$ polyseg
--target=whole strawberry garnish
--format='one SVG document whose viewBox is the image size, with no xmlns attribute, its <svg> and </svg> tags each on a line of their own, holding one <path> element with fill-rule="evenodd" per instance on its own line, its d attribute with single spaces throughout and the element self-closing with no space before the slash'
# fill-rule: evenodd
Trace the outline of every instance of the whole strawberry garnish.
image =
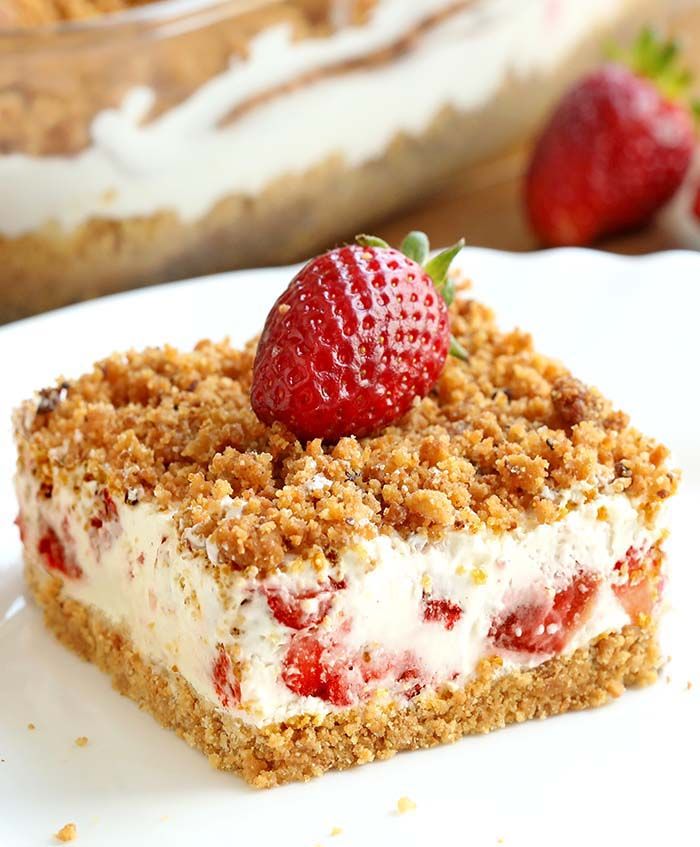
<svg viewBox="0 0 700 847">
<path fill-rule="evenodd" d="M 464 352 L 450 336 L 447 305 L 455 294 L 446 274 L 463 241 L 428 261 L 428 239 L 423 233 L 410 233 L 398 251 L 376 237 L 358 236 L 357 243 L 334 249 L 308 262 L 274 305 L 266 321 L 255 358 L 251 399 L 254 411 L 265 424 L 280 420 L 301 439 L 322 438 L 332 440 L 347 435 L 361 436 L 382 428 L 406 413 L 415 398 L 425 396 L 436 382 L 449 351 L 464 357 Z"/>
<path fill-rule="evenodd" d="M 677 66 L 677 49 L 674 44 L 661 42 L 648 30 L 642 33 L 630 53 L 590 74 L 572 88 L 557 107 L 536 146 L 526 178 L 525 201 L 531 225 L 543 242 L 552 245 L 585 245 L 604 235 L 634 228 L 648 221 L 677 191 L 690 164 L 694 132 L 692 109 L 681 99 L 691 82 L 689 74 Z"/>
</svg>

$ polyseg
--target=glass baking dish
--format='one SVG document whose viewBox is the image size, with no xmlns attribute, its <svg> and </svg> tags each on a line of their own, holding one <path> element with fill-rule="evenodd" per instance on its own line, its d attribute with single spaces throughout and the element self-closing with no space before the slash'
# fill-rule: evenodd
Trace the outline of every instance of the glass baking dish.
<svg viewBox="0 0 700 847">
<path fill-rule="evenodd" d="M 294 261 L 374 223 L 441 186 L 456 169 L 492 155 L 526 136 L 569 80 L 600 54 L 601 39 L 619 24 L 664 8 L 664 0 L 296 0 L 285 2 L 170 0 L 83 20 L 14 29 L 6 0 L 0 20 L 0 319 L 4 321 L 106 292 L 229 269 Z"/>
</svg>

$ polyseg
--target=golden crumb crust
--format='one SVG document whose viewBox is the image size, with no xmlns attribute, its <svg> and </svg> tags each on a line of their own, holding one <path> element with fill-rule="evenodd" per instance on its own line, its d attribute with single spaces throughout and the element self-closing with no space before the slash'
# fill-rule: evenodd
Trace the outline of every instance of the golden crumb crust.
<svg viewBox="0 0 700 847">
<path fill-rule="evenodd" d="M 77 829 L 76 824 L 71 822 L 66 824 L 55 834 L 55 838 L 58 842 L 67 843 L 76 840 L 77 836 Z"/>
<path fill-rule="evenodd" d="M 138 654 L 126 635 L 115 629 L 100 613 L 62 595 L 60 580 L 46 574 L 36 556 L 25 551 L 27 579 L 33 594 L 43 608 L 48 627 L 66 645 L 110 675 L 116 689 L 132 699 L 194 747 L 206 754 L 214 767 L 240 774 L 254 787 L 267 788 L 293 781 L 306 781 L 332 769 L 341 769 L 389 758 L 399 752 L 454 742 L 465 735 L 489 732 L 514 723 L 602 705 L 621 695 L 627 687 L 655 682 L 660 658 L 654 627 L 626 626 L 622 631 L 609 633 L 570 655 L 553 658 L 534 669 L 499 674 L 493 662 L 483 661 L 476 678 L 460 689 L 446 688 L 436 694 L 417 697 L 407 707 L 373 704 L 320 717 L 302 716 L 258 729 L 222 713 L 203 700 L 179 674 L 163 671 Z"/>
<path fill-rule="evenodd" d="M 80 20 L 106 14 L 123 11 L 136 6 L 144 5 L 155 0 L 8 0 L 3 6 L 0 16 L 0 27 L 5 26 L 30 27 L 56 23 L 63 21 Z"/>
<path fill-rule="evenodd" d="M 130 505 L 146 500 L 173 511 L 180 530 L 191 529 L 217 546 L 219 570 L 268 572 L 299 556 L 331 560 L 360 536 L 369 537 L 391 528 L 405 537 L 418 532 L 436 540 L 450 530 L 507 532 L 526 522 L 552 523 L 575 507 L 570 494 L 580 503 L 601 493 L 627 493 L 649 523 L 677 486 L 677 475 L 667 467 L 668 450 L 638 432 L 594 390 L 578 382 L 560 364 L 535 352 L 529 334 L 499 331 L 489 309 L 470 299 L 452 306 L 453 331 L 469 352 L 468 364 L 451 358 L 434 389 L 396 425 L 363 440 L 347 436 L 336 443 L 300 442 L 280 424 L 265 426 L 254 415 L 249 399 L 254 343 L 239 352 L 226 343 L 203 342 L 186 354 L 169 347 L 111 356 L 75 382 L 61 382 L 24 404 L 14 415 L 20 471 L 34 474 L 47 498 L 55 484 L 80 484 L 83 479 L 96 480 Z M 230 498 L 239 498 L 240 508 L 232 515 Z"/>
</svg>

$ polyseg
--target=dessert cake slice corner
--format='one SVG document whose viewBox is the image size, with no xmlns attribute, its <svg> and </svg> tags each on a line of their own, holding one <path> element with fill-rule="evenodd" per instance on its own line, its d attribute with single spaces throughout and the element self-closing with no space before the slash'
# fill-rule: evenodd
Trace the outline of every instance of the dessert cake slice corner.
<svg viewBox="0 0 700 847">
<path fill-rule="evenodd" d="M 301 443 L 281 425 L 260 423 L 249 402 L 254 351 L 202 341 L 192 353 L 158 348 L 111 357 L 75 381 L 60 383 L 24 403 L 15 415 L 19 517 L 28 583 L 57 638 L 111 675 L 115 686 L 207 755 L 215 766 L 239 773 L 255 786 L 270 786 L 495 729 L 512 722 L 600 705 L 632 685 L 653 681 L 660 658 L 655 633 L 665 578 L 663 504 L 677 486 L 664 449 L 639 433 L 599 395 L 533 349 L 527 334 L 499 332 L 488 310 L 471 299 L 452 306 L 452 330 L 470 354 L 468 363 L 449 360 L 436 386 L 398 422 L 375 436 Z"/>
</svg>

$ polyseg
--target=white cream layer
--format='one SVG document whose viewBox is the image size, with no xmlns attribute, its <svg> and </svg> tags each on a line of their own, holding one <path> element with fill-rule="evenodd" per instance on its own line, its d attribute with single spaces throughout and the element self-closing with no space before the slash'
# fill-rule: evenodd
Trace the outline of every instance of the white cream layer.
<svg viewBox="0 0 700 847">
<path fill-rule="evenodd" d="M 232 60 L 230 68 L 209 80 L 182 103 L 144 124 L 156 96 L 148 87 L 131 89 L 118 109 L 101 111 L 92 122 L 90 148 L 72 157 L 13 154 L 0 156 L 0 182 L 4 202 L 0 206 L 0 234 L 16 238 L 52 222 L 68 232 L 93 217 L 120 219 L 173 211 L 184 221 L 194 221 L 207 214 L 219 200 L 230 195 L 256 195 L 280 177 L 304 172 L 336 155 L 351 168 L 380 156 L 400 132 L 419 137 L 446 105 L 465 113 L 481 107 L 512 77 L 527 78 L 550 72 L 594 29 L 615 17 L 629 0 L 480 0 L 433 28 L 399 59 L 372 68 L 328 76 L 256 106 L 226 127 L 219 123 L 239 105 L 288 81 L 389 47 L 430 15 L 452 5 L 453 0 L 381 0 L 366 25 L 343 27 L 330 37 L 293 41 L 289 26 L 272 27 L 253 40 L 247 60 Z"/>
<path fill-rule="evenodd" d="M 513 607 L 514 598 L 526 601 L 535 585 L 553 592 L 568 584 L 581 567 L 599 575 L 602 583 L 591 616 L 566 647 L 567 653 L 605 632 L 621 629 L 630 620 L 612 590 L 613 568 L 631 546 L 644 548 L 657 540 L 658 535 L 642 527 L 636 511 L 625 495 L 614 495 L 581 505 L 556 524 L 517 530 L 509 534 L 453 532 L 437 544 L 417 536 L 405 541 L 395 533 L 360 542 L 342 556 L 335 576 L 344 579 L 345 587 L 335 593 L 331 609 L 320 628 L 328 632 L 344 631 L 345 647 L 351 651 L 377 648 L 389 653 L 411 650 L 431 684 L 461 684 L 473 674 L 480 659 L 495 652 L 487 637 L 494 617 Z M 260 582 L 242 580 L 223 596 L 200 540 L 194 553 L 187 543 L 179 544 L 171 516 L 147 503 L 131 506 L 117 502 L 118 520 L 96 531 L 107 534 L 96 547 L 95 530 L 88 525 L 97 505 L 90 493 L 75 494 L 72 488 L 56 487 L 50 500 L 40 499 L 30 476 L 16 480 L 27 546 L 35 549 L 46 522 L 72 538 L 75 559 L 84 573 L 79 579 L 64 578 L 64 591 L 69 597 L 101 611 L 114 625 L 125 628 L 139 653 L 164 669 L 176 667 L 199 695 L 221 709 L 211 674 L 219 645 L 235 646 L 243 663 L 241 687 L 243 709 L 232 708 L 231 713 L 258 725 L 283 720 L 299 713 L 325 713 L 335 708 L 320 698 L 295 696 L 284 683 L 281 670 L 294 631 L 273 618 Z M 452 630 L 423 618 L 425 587 L 434 598 L 449 598 L 465 610 Z M 304 567 L 268 580 L 264 587 L 295 590 L 316 585 L 319 575 Z M 508 668 L 535 665 L 549 656 L 502 655 Z M 475 567 L 487 576 L 482 584 L 472 576 Z M 607 509 L 608 520 L 598 520 L 599 507 Z"/>
</svg>

